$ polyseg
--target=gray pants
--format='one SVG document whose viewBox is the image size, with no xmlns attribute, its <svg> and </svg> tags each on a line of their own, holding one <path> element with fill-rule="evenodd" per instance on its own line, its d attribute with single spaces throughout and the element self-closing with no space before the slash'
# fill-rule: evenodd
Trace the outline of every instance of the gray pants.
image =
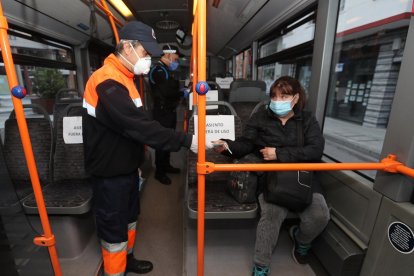
<svg viewBox="0 0 414 276">
<path fill-rule="evenodd" d="M 254 256 L 253 260 L 255 264 L 263 266 L 269 266 L 271 259 L 272 253 L 277 243 L 280 228 L 288 213 L 288 209 L 265 201 L 262 193 L 258 197 L 261 210 L 261 217 L 257 226 Z M 297 214 L 300 218 L 299 230 L 296 237 L 298 242 L 304 244 L 309 244 L 324 230 L 330 218 L 329 211 L 324 197 L 318 193 L 314 193 L 311 205 L 308 206 L 305 210 Z"/>
</svg>

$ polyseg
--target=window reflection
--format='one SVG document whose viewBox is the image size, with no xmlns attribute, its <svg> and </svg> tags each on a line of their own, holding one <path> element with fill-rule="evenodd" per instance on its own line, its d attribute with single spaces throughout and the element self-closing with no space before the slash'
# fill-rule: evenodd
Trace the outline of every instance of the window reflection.
<svg viewBox="0 0 414 276">
<path fill-rule="evenodd" d="M 303 24 L 281 36 L 265 44 L 260 47 L 260 58 L 262 58 L 281 51 L 286 49 L 291 48 L 300 44 L 313 40 L 314 36 L 315 27 L 315 23 L 312 21 Z M 304 17 L 312 15 L 312 14 L 309 15 Z"/>
<path fill-rule="evenodd" d="M 37 38 L 33 38 L 32 35 L 24 33 L 20 31 L 11 30 L 11 34 L 9 34 L 9 40 L 12 53 L 21 55 L 34 57 L 49 60 L 63 62 L 72 63 L 72 52 L 71 48 L 65 45 L 48 40 L 36 37 Z"/>
<path fill-rule="evenodd" d="M 312 52 L 313 50 L 310 42 L 314 39 L 315 24 L 314 20 L 315 12 L 313 11 L 293 22 L 281 29 L 274 32 L 282 34 L 266 42 L 260 43 L 259 52 L 259 58 L 258 62 L 263 64 L 258 66 L 258 79 L 263 80 L 266 84 L 268 93 L 271 86 L 275 80 L 282 76 L 287 75 L 298 79 L 308 93 L 311 74 Z"/>
<path fill-rule="evenodd" d="M 411 1 L 378 1 L 342 0 L 339 14 L 328 95 L 324 131 L 327 143 L 324 153 L 342 162 L 375 162 L 379 160 L 392 103 L 395 91 L 406 39 L 411 9 Z M 365 176 L 375 177 L 376 171 L 364 171 Z"/>
<path fill-rule="evenodd" d="M 72 48 L 66 45 L 24 32 L 11 29 L 9 35 L 10 46 L 13 55 L 17 80 L 19 85 L 24 86 L 28 95 L 21 100 L 23 104 L 37 103 L 42 105 L 49 113 L 53 113 L 54 101 L 57 92 L 61 89 L 68 88 L 77 89 L 76 70 L 69 70 L 66 68 L 75 68 Z M 6 73 L 4 67 L 4 63 L 0 62 L 0 134 L 2 134 L 4 123 L 13 109 L 12 99 Z"/>
</svg>

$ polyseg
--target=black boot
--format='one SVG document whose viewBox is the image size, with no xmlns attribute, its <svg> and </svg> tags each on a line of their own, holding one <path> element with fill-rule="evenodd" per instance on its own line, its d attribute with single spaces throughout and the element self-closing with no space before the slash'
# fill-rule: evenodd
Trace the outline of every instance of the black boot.
<svg viewBox="0 0 414 276">
<path fill-rule="evenodd" d="M 170 185 L 172 182 L 170 178 L 163 172 L 159 171 L 156 171 L 155 175 L 155 179 L 156 179 L 161 183 L 165 185 Z"/>
<path fill-rule="evenodd" d="M 139 260 L 135 259 L 132 253 L 131 253 L 127 255 L 127 259 L 126 272 L 133 272 L 139 274 L 144 274 L 150 272 L 153 268 L 153 264 L 149 261 L 143 260 Z"/>
<path fill-rule="evenodd" d="M 176 168 L 170 165 L 169 165 L 164 169 L 167 173 L 178 174 L 180 173 L 180 169 L 178 168 Z"/>
</svg>

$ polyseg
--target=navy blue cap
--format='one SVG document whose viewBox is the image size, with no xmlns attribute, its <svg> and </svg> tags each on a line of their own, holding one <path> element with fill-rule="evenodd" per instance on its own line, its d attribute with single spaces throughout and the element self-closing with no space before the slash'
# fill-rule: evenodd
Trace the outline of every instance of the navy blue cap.
<svg viewBox="0 0 414 276">
<path fill-rule="evenodd" d="M 136 40 L 140 42 L 146 51 L 150 53 L 153 56 L 159 56 L 164 55 L 160 48 L 157 42 L 154 30 L 149 26 L 139 21 L 131 21 L 126 24 L 119 32 L 119 38 L 127 40 Z"/>
</svg>

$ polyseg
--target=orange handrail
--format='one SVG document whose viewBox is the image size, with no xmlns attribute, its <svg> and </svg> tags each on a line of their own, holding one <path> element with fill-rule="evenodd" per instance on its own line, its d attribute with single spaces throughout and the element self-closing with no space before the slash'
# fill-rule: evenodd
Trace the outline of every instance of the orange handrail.
<svg viewBox="0 0 414 276">
<path fill-rule="evenodd" d="M 216 164 L 211 162 L 199 163 L 197 164 L 198 168 L 198 172 L 203 172 L 207 174 L 220 171 L 285 171 L 300 170 L 321 171 L 344 170 L 381 170 L 393 173 L 401 173 L 414 178 L 414 169 L 408 167 L 397 161 L 395 155 L 391 154 L 377 163 L 278 163 L 256 164 Z"/>
<path fill-rule="evenodd" d="M 34 193 L 35 198 L 39 213 L 41 223 L 44 233 L 41 237 L 35 237 L 33 242 L 39 246 L 47 246 L 55 276 L 56 274 L 58 276 L 62 275 L 60 264 L 59 262 L 55 245 L 55 237 L 52 232 L 47 213 L 41 188 L 37 169 L 30 138 L 21 100 L 12 95 L 12 100 L 18 125 L 20 135 L 27 165 Z M 8 28 L 7 20 L 3 13 L 2 5 L 0 0 L 0 44 L 3 60 L 5 65 L 8 82 L 10 89 L 18 86 L 16 74 L 7 32 Z"/>
<path fill-rule="evenodd" d="M 195 19 L 197 22 L 198 35 L 197 51 L 198 61 L 197 82 L 206 81 L 206 0 L 198 0 L 197 7 L 197 18 Z M 198 276 L 204 276 L 204 242 L 205 228 L 204 222 L 205 218 L 204 214 L 205 210 L 205 175 L 198 173 L 198 210 L 197 214 L 198 218 L 197 222 L 198 230 L 198 237 L 197 241 L 198 247 Z M 205 95 L 198 95 L 198 149 L 198 163 L 205 163 L 205 107 L 206 106 Z"/>
<path fill-rule="evenodd" d="M 102 10 L 106 13 L 110 22 L 114 35 L 117 44 L 120 41 L 117 29 L 115 24 L 115 20 L 119 25 L 123 26 L 123 23 L 114 16 L 109 9 L 107 5 L 105 0 L 101 0 L 102 5 L 101 5 L 95 0 L 95 4 Z"/>
</svg>

